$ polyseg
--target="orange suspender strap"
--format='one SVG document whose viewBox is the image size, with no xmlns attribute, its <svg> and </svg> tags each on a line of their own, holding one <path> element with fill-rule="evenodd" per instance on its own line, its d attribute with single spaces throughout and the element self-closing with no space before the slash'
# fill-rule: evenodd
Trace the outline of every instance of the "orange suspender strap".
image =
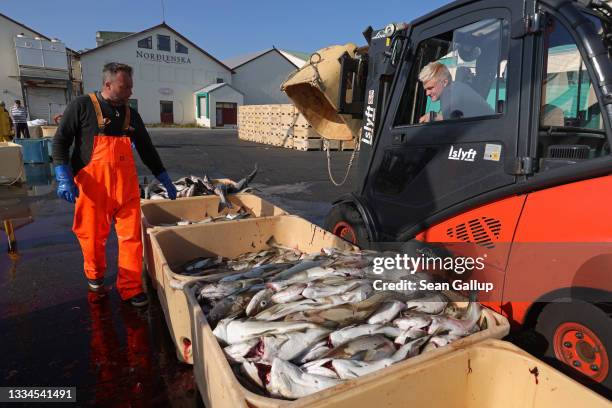
<svg viewBox="0 0 612 408">
<path fill-rule="evenodd" d="M 102 114 L 99 102 L 95 94 L 96 93 L 90 93 L 89 96 L 93 104 L 97 119 L 99 130 L 101 134 L 104 134 L 104 130 L 107 123 L 104 118 Z"/>
</svg>

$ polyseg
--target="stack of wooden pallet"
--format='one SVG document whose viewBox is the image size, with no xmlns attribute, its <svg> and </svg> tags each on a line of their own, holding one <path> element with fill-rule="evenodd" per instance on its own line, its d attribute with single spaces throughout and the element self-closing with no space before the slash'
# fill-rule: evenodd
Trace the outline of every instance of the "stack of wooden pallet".
<svg viewBox="0 0 612 408">
<path fill-rule="evenodd" d="M 324 145 L 321 137 L 295 108 L 292 104 L 276 104 L 272 105 L 243 105 L 238 108 L 238 134 L 240 139 L 281 147 L 305 151 L 310 150 L 322 150 Z M 354 142 L 344 142 L 344 146 L 338 141 L 328 141 L 331 150 L 354 150 Z"/>
</svg>

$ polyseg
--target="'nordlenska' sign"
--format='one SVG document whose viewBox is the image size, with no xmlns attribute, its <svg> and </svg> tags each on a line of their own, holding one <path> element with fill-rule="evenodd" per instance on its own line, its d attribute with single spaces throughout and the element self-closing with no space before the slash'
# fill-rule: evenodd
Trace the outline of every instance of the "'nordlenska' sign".
<svg viewBox="0 0 612 408">
<path fill-rule="evenodd" d="M 150 52 L 138 51 L 137 49 L 136 54 L 137 58 L 141 58 L 149 61 L 158 62 L 162 62 L 176 64 L 192 64 L 189 58 L 163 54 L 154 53 Z"/>
</svg>

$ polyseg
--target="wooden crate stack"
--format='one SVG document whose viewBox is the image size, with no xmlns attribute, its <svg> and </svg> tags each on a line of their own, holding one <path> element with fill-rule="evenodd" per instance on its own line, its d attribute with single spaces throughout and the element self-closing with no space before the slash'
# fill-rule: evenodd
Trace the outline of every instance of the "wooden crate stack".
<svg viewBox="0 0 612 408">
<path fill-rule="evenodd" d="M 303 116 L 295 108 L 292 104 L 275 104 L 273 105 L 244 105 L 239 107 L 238 114 L 238 138 L 244 140 L 303 151 L 323 149 L 323 139 L 310 125 Z M 331 150 L 348 150 L 349 144 L 346 149 L 339 141 L 328 141 Z"/>
</svg>

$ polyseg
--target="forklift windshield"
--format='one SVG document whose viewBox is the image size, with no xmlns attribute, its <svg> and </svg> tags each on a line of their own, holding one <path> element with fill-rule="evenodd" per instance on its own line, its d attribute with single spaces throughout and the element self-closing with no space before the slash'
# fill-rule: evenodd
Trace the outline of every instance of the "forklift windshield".
<svg viewBox="0 0 612 408">
<path fill-rule="evenodd" d="M 504 34 L 507 24 L 501 19 L 485 19 L 422 41 L 417 48 L 416 63 L 413 67 L 403 97 L 399 114 L 396 118 L 396 125 L 412 125 L 425 122 L 453 120 L 494 115 L 503 112 L 505 97 L 505 80 L 504 75 L 507 62 L 507 45 Z M 448 81 L 440 85 L 441 78 L 427 75 L 428 70 L 436 66 L 436 62 L 444 66 L 443 71 Z M 437 91 L 431 91 L 437 86 Z"/>
</svg>

